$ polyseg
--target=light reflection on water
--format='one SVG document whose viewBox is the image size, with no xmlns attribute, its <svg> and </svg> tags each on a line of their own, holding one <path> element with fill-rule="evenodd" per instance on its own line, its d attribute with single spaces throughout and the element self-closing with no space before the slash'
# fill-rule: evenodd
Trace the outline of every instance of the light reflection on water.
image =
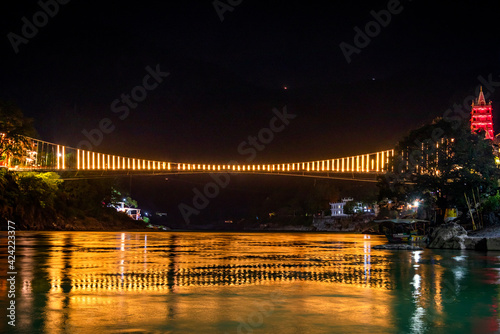
<svg viewBox="0 0 500 334">
<path fill-rule="evenodd" d="M 17 330 L 22 333 L 144 333 L 429 333 L 484 333 L 498 331 L 499 254 L 458 251 L 393 251 L 373 250 L 372 246 L 386 242 L 382 237 L 350 234 L 290 233 L 175 233 L 53 232 L 26 232 L 17 235 L 16 246 L 17 288 L 16 302 Z M 0 306 L 5 310 L 7 290 L 6 277 L 2 277 Z M 5 255 L 0 265 L 2 275 L 7 272 Z M 1 333 L 11 329 L 4 320 L 0 327 Z M 5 250 L 6 238 L 2 238 L 2 246 Z"/>
</svg>

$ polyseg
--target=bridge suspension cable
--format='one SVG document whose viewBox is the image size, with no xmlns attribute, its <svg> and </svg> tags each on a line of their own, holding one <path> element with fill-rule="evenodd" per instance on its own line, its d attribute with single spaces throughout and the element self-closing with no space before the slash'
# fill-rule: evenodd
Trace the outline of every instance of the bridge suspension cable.
<svg viewBox="0 0 500 334">
<path fill-rule="evenodd" d="M 28 137 L 29 144 L 25 155 L 21 158 L 12 161 L 8 167 L 12 169 L 25 170 L 82 171 L 105 171 L 109 172 L 118 171 L 165 172 L 190 173 L 197 172 L 206 173 L 218 172 L 241 173 L 263 173 L 268 174 L 277 173 L 281 174 L 285 173 L 289 174 L 300 173 L 315 174 L 328 172 L 343 173 L 382 173 L 387 171 L 390 158 L 394 156 L 394 149 L 346 157 L 321 160 L 283 163 L 251 164 L 230 164 L 194 163 L 151 160 L 121 156 L 73 148 Z"/>
</svg>

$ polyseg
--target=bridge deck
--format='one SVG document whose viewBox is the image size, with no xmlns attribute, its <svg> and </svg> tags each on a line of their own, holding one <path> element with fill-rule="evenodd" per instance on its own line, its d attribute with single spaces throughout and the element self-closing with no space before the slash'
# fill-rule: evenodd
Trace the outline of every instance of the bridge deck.
<svg viewBox="0 0 500 334">
<path fill-rule="evenodd" d="M 156 174 L 165 173 L 166 175 L 176 173 L 180 174 L 207 173 L 269 174 L 276 175 L 304 176 L 308 175 L 318 177 L 323 174 L 329 178 L 331 173 L 342 174 L 335 177 L 350 178 L 349 174 L 375 175 L 386 172 L 389 160 L 394 154 L 394 150 L 389 150 L 347 157 L 312 161 L 284 163 L 250 164 L 242 164 L 234 161 L 224 164 L 174 162 L 143 159 L 120 156 L 84 150 L 47 142 L 32 138 L 28 138 L 30 148 L 26 150 L 26 155 L 16 163 L 12 164 L 11 169 L 22 171 L 50 171 L 80 173 L 87 173 L 91 175 L 96 172 L 114 174 L 119 173 L 128 175 L 137 174 Z"/>
</svg>

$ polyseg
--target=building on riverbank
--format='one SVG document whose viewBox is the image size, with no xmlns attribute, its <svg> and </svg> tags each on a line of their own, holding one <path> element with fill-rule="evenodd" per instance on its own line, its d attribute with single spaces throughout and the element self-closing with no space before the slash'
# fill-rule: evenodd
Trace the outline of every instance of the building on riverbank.
<svg viewBox="0 0 500 334">
<path fill-rule="evenodd" d="M 340 202 L 334 203 L 330 203 L 331 209 L 331 216 L 334 217 L 346 217 L 350 215 L 344 213 L 344 207 L 348 201 L 353 201 L 353 198 L 345 198 Z"/>
<path fill-rule="evenodd" d="M 135 220 L 140 220 L 141 218 L 141 209 L 129 207 L 125 206 L 126 202 L 119 202 L 115 204 L 111 204 L 110 206 L 114 208 L 119 212 L 123 212 L 127 214 L 130 217 Z"/>
</svg>

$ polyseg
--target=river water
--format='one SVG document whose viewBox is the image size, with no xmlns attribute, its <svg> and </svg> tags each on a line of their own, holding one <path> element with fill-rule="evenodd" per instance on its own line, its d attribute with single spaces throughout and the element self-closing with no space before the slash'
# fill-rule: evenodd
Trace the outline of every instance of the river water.
<svg viewBox="0 0 500 334">
<path fill-rule="evenodd" d="M 289 233 L 97 232 L 18 232 L 16 236 L 15 328 L 8 324 L 9 318 L 2 317 L 0 329 L 3 333 L 297 333 L 499 333 L 500 252 L 448 251 L 441 250 L 401 251 L 374 250 L 373 246 L 385 243 L 384 237 L 357 234 Z M 2 250 L 0 292 L 0 307 L 5 311 L 11 299 L 7 298 L 10 287 L 6 275 L 9 270 L 5 253 L 7 241 L 4 232 L 1 242 Z"/>
</svg>

